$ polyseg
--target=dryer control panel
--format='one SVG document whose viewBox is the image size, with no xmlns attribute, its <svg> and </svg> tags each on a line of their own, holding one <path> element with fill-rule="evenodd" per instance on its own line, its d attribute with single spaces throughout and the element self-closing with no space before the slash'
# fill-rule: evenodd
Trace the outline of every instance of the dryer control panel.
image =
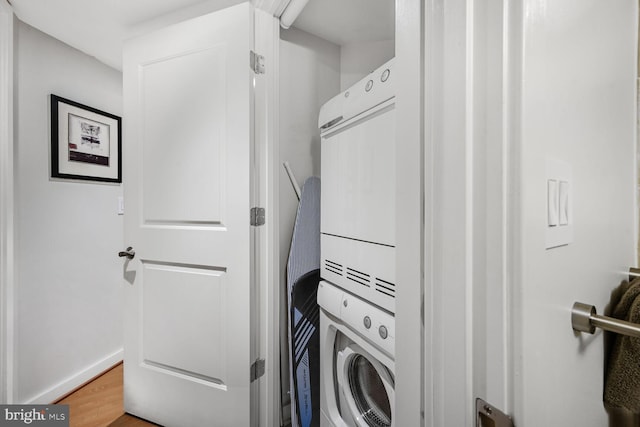
<svg viewBox="0 0 640 427">
<path fill-rule="evenodd" d="M 393 315 L 325 281 L 321 281 L 318 288 L 318 303 L 322 309 L 339 319 L 346 325 L 389 356 L 393 357 L 395 353 L 395 319 Z"/>
</svg>

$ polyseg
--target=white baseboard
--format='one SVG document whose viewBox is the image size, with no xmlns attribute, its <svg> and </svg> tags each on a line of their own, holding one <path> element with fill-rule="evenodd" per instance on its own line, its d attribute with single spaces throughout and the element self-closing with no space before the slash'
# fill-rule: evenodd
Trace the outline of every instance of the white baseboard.
<svg viewBox="0 0 640 427">
<path fill-rule="evenodd" d="M 121 349 L 102 359 L 97 362 L 40 394 L 28 400 L 23 404 L 49 404 L 58 400 L 64 396 L 118 363 L 123 360 L 123 349 Z"/>
</svg>

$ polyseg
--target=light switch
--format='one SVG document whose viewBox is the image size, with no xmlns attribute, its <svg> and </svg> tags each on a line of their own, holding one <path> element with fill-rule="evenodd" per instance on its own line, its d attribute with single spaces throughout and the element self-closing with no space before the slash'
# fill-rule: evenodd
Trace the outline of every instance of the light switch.
<svg viewBox="0 0 640 427">
<path fill-rule="evenodd" d="M 124 200 L 123 196 L 119 196 L 118 199 L 117 215 L 124 215 Z"/>
<path fill-rule="evenodd" d="M 558 226 L 559 222 L 558 190 L 558 181 L 554 180 L 547 180 L 548 185 L 547 204 L 548 210 L 547 214 L 548 220 L 548 226 L 553 227 Z"/>
<path fill-rule="evenodd" d="M 548 158 L 546 164 L 546 175 L 545 179 L 547 188 L 547 197 L 546 206 L 541 206 L 541 208 L 546 208 L 546 224 L 540 224 L 545 229 L 545 245 L 546 249 L 551 249 L 571 244 L 573 240 L 573 230 L 574 226 L 573 222 L 574 208 L 572 200 L 572 194 L 574 187 L 572 168 L 570 164 L 564 161 L 558 159 Z M 544 187 L 541 184 L 541 191 Z"/>
<path fill-rule="evenodd" d="M 566 181 L 560 181 L 559 186 L 559 226 L 565 226 L 569 224 L 569 183 Z"/>
</svg>

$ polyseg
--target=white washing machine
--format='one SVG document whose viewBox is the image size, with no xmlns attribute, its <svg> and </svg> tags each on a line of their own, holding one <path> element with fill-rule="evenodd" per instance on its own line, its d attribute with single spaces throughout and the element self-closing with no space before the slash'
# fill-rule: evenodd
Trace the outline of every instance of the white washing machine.
<svg viewBox="0 0 640 427">
<path fill-rule="evenodd" d="M 395 319 L 393 315 L 352 294 L 325 281 L 321 281 L 318 290 L 318 302 L 320 306 L 321 388 L 321 427 L 394 427 L 395 387 L 395 366 L 394 362 L 395 334 Z"/>
</svg>

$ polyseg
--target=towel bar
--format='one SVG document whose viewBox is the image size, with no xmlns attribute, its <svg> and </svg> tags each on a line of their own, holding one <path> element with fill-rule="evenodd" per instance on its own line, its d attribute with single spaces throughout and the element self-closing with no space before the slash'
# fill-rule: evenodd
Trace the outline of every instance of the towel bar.
<svg viewBox="0 0 640 427">
<path fill-rule="evenodd" d="M 594 333 L 596 328 L 600 328 L 604 330 L 624 335 L 635 337 L 640 337 L 640 324 L 637 324 L 605 316 L 597 315 L 595 306 L 577 302 L 575 302 L 572 309 L 571 316 L 572 326 L 573 330 L 580 332 Z"/>
<path fill-rule="evenodd" d="M 635 278 L 640 277 L 640 270 L 639 268 L 631 267 L 629 270 L 628 274 L 629 276 L 629 282 L 633 281 Z"/>
</svg>

